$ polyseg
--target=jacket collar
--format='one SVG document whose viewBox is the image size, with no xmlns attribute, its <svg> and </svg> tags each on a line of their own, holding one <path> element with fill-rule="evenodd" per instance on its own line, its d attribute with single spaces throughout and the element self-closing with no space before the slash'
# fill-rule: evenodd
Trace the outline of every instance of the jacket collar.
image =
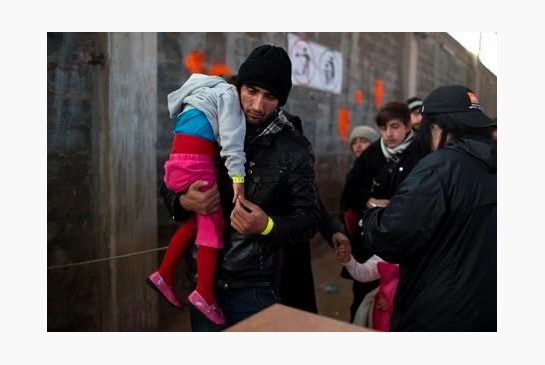
<svg viewBox="0 0 545 365">
<path fill-rule="evenodd" d="M 287 118 L 283 110 L 278 108 L 272 115 L 268 122 L 265 122 L 263 127 L 259 129 L 252 135 L 248 137 L 246 143 L 256 143 L 266 145 L 271 145 L 274 135 L 286 129 L 294 130 L 295 129 L 293 125 Z"/>
<path fill-rule="evenodd" d="M 488 139 L 477 136 L 467 135 L 454 140 L 446 144 L 445 147 L 446 148 L 466 153 L 467 154 L 480 161 L 486 168 L 489 172 L 494 173 L 497 171 L 497 144 Z"/>
</svg>

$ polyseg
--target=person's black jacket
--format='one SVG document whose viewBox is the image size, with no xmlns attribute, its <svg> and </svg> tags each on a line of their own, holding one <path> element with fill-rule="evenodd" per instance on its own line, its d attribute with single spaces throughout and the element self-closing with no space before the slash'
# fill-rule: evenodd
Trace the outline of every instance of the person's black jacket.
<svg viewBox="0 0 545 365">
<path fill-rule="evenodd" d="M 317 195 L 314 183 L 314 158 L 309 141 L 296 130 L 285 127 L 282 131 L 256 138 L 248 138 L 245 145 L 246 161 L 245 198 L 262 208 L 275 222 L 273 230 L 267 235 L 242 235 L 231 227 L 229 216 L 232 210 L 232 186 L 223 163 L 218 160 L 218 183 L 225 222 L 224 239 L 224 247 L 221 252 L 220 265 L 217 278 L 229 285 L 250 286 L 254 283 L 269 283 L 278 287 L 283 257 L 282 245 L 297 245 L 309 240 L 316 231 L 316 222 L 318 218 Z M 164 200 L 174 219 L 184 221 L 191 212 L 183 211 L 178 202 L 178 196 L 163 186 L 161 190 Z"/>
<path fill-rule="evenodd" d="M 415 166 L 421 156 L 416 141 L 412 142 L 405 150 L 394 159 L 386 159 L 382 151 L 380 139 L 368 147 L 355 161 L 346 178 L 346 182 L 341 195 L 341 218 L 348 209 L 353 209 L 360 214 L 366 209 L 366 204 L 369 198 L 382 199 L 390 199 L 395 193 L 399 185 Z M 352 253 L 357 262 L 364 262 L 373 255 L 361 242 L 359 234 L 358 233 L 356 237 L 351 237 L 352 243 Z M 378 285 L 378 280 L 371 284 L 363 283 L 371 289 Z M 343 267 L 342 277 L 350 278 L 348 272 Z M 355 229 L 359 233 L 359 227 Z"/>
<path fill-rule="evenodd" d="M 400 264 L 400 278 L 394 302 L 394 310 L 391 320 L 391 331 L 495 331 L 497 320 L 497 185 L 495 143 L 479 137 L 465 137 L 449 143 L 439 150 L 424 157 L 401 184 L 396 195 L 392 197 L 388 207 L 371 209 L 363 212 L 363 242 L 373 252 L 385 260 Z"/>
<path fill-rule="evenodd" d="M 281 303 L 288 306 L 313 313 L 318 313 L 311 259 L 310 241 L 306 240 L 297 244 L 288 244 L 284 245 L 284 258 L 282 268 L 282 278 L 280 288 Z M 342 231 L 338 224 L 331 218 L 318 193 L 319 218 L 317 222 L 317 229 L 330 246 L 333 247 L 331 239 L 334 233 Z M 294 126 L 299 132 L 303 133 L 302 122 L 299 117 L 287 114 L 287 116 Z"/>
<path fill-rule="evenodd" d="M 417 140 L 413 141 L 405 150 L 394 159 L 387 160 L 382 152 L 380 139 L 368 147 L 354 163 L 353 167 L 348 173 L 343 191 L 341 195 L 341 221 L 346 210 L 353 209 L 361 218 L 361 214 L 366 208 L 366 202 L 372 197 L 378 199 L 389 199 L 395 192 L 400 183 L 414 167 L 421 155 L 417 146 Z M 350 308 L 351 320 L 353 320 L 361 302 L 367 293 L 379 286 L 379 280 L 363 283 L 353 280 L 353 301 Z M 354 229 L 355 233 L 350 238 L 352 245 L 352 254 L 358 262 L 365 262 L 374 254 L 362 244 L 359 226 Z M 343 278 L 351 279 L 350 275 L 344 266 L 340 273 Z"/>
<path fill-rule="evenodd" d="M 347 175 L 345 185 L 341 197 L 341 213 L 345 213 L 348 209 L 353 208 L 359 211 L 366 209 L 366 204 L 369 198 L 382 199 L 389 199 L 396 191 L 400 183 L 409 173 L 419 160 L 420 156 L 418 152 L 417 144 L 414 140 L 401 154 L 397 155 L 395 159 L 386 159 L 382 151 L 380 139 L 368 147 L 355 161 L 352 168 Z"/>
<path fill-rule="evenodd" d="M 289 244 L 284 246 L 284 261 L 282 267 L 282 279 L 280 287 L 281 303 L 291 307 L 314 313 L 318 313 L 318 309 L 317 305 L 311 260 L 311 254 L 310 242 L 307 240 L 298 244 Z M 320 215 L 317 225 L 317 229 L 330 246 L 333 247 L 331 239 L 334 233 L 342 231 L 339 225 L 333 220 L 318 195 L 318 203 Z"/>
</svg>

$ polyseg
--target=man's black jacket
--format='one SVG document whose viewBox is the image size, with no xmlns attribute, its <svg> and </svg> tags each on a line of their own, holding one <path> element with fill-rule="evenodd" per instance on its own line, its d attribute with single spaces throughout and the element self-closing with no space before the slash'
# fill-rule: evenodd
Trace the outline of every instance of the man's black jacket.
<svg viewBox="0 0 545 365">
<path fill-rule="evenodd" d="M 314 235 L 319 212 L 317 205 L 317 195 L 314 180 L 314 158 L 309 141 L 299 132 L 285 125 L 280 132 L 257 137 L 248 137 L 245 145 L 246 161 L 245 198 L 262 208 L 275 222 L 273 230 L 267 235 L 243 235 L 231 228 L 229 216 L 232 210 L 232 185 L 222 161 L 217 160 L 218 181 L 225 225 L 223 238 L 224 246 L 219 261 L 218 279 L 233 285 L 250 286 L 254 283 L 268 283 L 278 286 L 282 263 L 283 245 L 301 244 L 307 241 Z M 178 202 L 178 195 L 168 190 L 163 184 L 160 191 L 173 219 L 183 222 L 192 213 L 183 210 Z"/>
</svg>

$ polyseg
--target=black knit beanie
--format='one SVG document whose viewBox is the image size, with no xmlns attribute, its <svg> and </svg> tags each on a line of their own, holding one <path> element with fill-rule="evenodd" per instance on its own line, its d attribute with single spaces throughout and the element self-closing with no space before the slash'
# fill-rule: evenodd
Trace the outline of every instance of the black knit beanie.
<svg viewBox="0 0 545 365">
<path fill-rule="evenodd" d="M 279 106 L 283 106 L 286 102 L 292 85 L 291 78 L 291 62 L 288 55 L 284 49 L 280 47 L 269 45 L 262 45 L 253 50 L 248 57 L 239 68 L 237 86 L 239 90 L 242 84 L 254 85 L 265 89 L 274 95 L 279 99 Z"/>
</svg>

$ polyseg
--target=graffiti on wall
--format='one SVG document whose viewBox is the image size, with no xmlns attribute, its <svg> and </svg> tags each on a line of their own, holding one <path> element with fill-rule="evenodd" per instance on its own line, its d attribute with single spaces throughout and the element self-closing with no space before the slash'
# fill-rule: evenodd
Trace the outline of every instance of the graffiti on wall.
<svg viewBox="0 0 545 365">
<path fill-rule="evenodd" d="M 376 108 L 379 109 L 383 102 L 384 94 L 384 84 L 382 80 L 378 79 L 374 81 L 374 96 Z"/>
<path fill-rule="evenodd" d="M 299 85 L 340 94 L 341 92 L 343 72 L 343 58 L 341 53 L 316 43 L 308 41 L 294 34 L 288 34 L 288 51 L 290 59 L 292 63 L 292 81 L 293 85 Z"/>
<path fill-rule="evenodd" d="M 357 105 L 360 106 L 363 104 L 364 96 L 364 94 L 362 90 L 361 89 L 357 89 L 354 93 L 354 98 Z"/>
<path fill-rule="evenodd" d="M 341 107 L 338 111 L 338 119 L 337 126 L 339 138 L 342 140 L 347 140 L 349 134 L 350 126 L 350 113 L 349 109 L 345 107 Z"/>
<path fill-rule="evenodd" d="M 223 63 L 218 63 L 208 64 L 206 61 L 205 55 L 203 51 L 192 51 L 185 57 L 184 64 L 187 70 L 188 70 L 192 73 L 198 73 L 211 75 L 216 76 L 227 75 L 231 75 L 232 71 L 230 67 Z"/>
</svg>

